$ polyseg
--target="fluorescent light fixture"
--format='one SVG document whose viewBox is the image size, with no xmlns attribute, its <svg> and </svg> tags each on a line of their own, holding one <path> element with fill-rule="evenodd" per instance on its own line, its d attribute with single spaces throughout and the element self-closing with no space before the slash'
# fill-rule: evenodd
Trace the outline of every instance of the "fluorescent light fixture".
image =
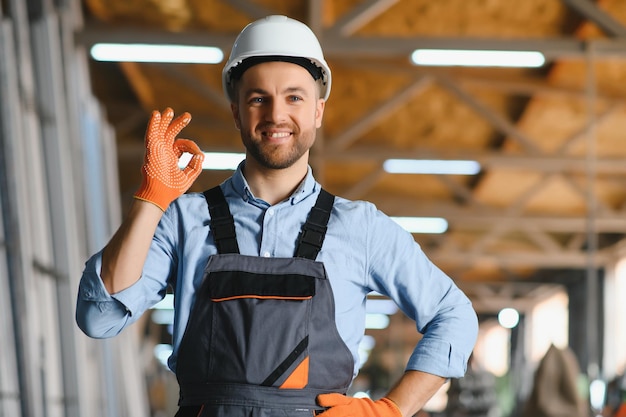
<svg viewBox="0 0 626 417">
<path fill-rule="evenodd" d="M 407 231 L 411 233 L 434 234 L 440 234 L 445 232 L 448 227 L 448 223 L 444 218 L 436 217 L 390 217 L 394 221 Z"/>
<path fill-rule="evenodd" d="M 431 160 L 393 159 L 389 159 L 383 162 L 383 168 L 387 173 L 402 174 L 433 174 L 456 175 L 474 175 L 479 173 L 481 168 L 480 163 L 472 160 Z"/>
<path fill-rule="evenodd" d="M 545 58 L 542 53 L 535 51 L 509 51 L 487 50 L 463 50 L 417 49 L 411 54 L 411 61 L 416 65 L 433 66 L 460 66 L 483 67 L 523 67 L 532 68 L 541 67 L 545 62 Z"/>
<path fill-rule="evenodd" d="M 95 60 L 111 62 L 141 62 L 164 63 L 184 63 L 215 64 L 220 63 L 224 57 L 222 50 L 216 47 L 198 46 L 174 45 L 142 44 L 129 44 L 99 43 L 92 46 L 90 51 L 91 55 Z"/>
<path fill-rule="evenodd" d="M 245 157 L 245 153 L 210 152 L 204 152 L 205 156 L 202 167 L 206 170 L 236 170 L 239 164 Z M 179 167 L 186 167 L 192 155 L 188 153 L 184 153 L 179 160 Z"/>
</svg>

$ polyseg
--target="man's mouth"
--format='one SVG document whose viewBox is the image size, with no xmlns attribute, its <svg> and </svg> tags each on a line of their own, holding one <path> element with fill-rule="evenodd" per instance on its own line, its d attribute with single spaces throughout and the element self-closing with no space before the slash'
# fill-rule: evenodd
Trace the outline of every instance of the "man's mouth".
<svg viewBox="0 0 626 417">
<path fill-rule="evenodd" d="M 279 144 L 290 140 L 293 135 L 293 131 L 286 131 L 283 130 L 279 131 L 262 131 L 262 135 L 264 139 L 271 143 Z"/>
<path fill-rule="evenodd" d="M 291 132 L 263 132 L 264 136 L 274 139 L 278 139 L 287 137 L 291 135 Z"/>
</svg>

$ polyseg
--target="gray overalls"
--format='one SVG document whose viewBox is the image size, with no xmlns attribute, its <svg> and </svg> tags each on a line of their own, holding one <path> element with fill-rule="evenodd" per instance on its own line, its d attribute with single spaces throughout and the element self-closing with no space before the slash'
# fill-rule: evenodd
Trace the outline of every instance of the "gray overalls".
<svg viewBox="0 0 626 417">
<path fill-rule="evenodd" d="M 221 190 L 219 186 L 205 192 L 211 216 L 210 228 L 219 254 L 210 257 L 179 349 L 176 373 L 180 387 L 179 411 L 175 416 L 264 417 L 311 416 L 322 410 L 315 400 L 318 394 L 332 392 L 345 393 L 351 383 L 354 363 L 351 353 L 339 335 L 336 326 L 333 294 L 323 263 L 315 261 L 322 244 L 335 197 L 323 190 L 301 230 L 294 258 L 266 258 L 239 254 L 233 217 Z"/>
</svg>

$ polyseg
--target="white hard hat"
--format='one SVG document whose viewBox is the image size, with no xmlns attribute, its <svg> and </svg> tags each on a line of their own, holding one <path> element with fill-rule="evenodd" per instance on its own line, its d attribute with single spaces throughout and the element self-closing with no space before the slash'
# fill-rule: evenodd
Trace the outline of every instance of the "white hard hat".
<svg viewBox="0 0 626 417">
<path fill-rule="evenodd" d="M 321 78 L 322 82 L 321 97 L 328 99 L 331 87 L 331 71 L 323 56 L 322 48 L 317 38 L 310 28 L 301 22 L 282 15 L 271 15 L 251 23 L 246 26 L 237 37 L 233 46 L 228 60 L 222 72 L 222 82 L 224 91 L 229 100 L 234 101 L 234 93 L 232 89 L 231 77 L 236 68 L 245 60 L 254 59 L 248 62 L 252 64 L 269 61 L 284 61 L 296 63 L 306 68 L 316 79 Z M 252 65 L 244 65 L 238 68 L 245 70 Z"/>
</svg>

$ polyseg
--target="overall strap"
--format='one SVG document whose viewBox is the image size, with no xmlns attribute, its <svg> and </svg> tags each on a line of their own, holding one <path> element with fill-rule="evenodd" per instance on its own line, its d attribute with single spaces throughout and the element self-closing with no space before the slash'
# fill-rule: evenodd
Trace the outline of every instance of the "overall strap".
<svg viewBox="0 0 626 417">
<path fill-rule="evenodd" d="M 239 250 L 236 238 L 234 219 L 231 213 L 227 202 L 219 185 L 207 190 L 203 193 L 207 201 L 211 217 L 210 224 L 211 230 L 214 235 L 214 239 L 219 254 L 234 253 L 239 253 Z"/>
<path fill-rule="evenodd" d="M 329 193 L 322 188 L 314 207 L 311 209 L 306 222 L 302 227 L 294 256 L 308 259 L 315 260 L 323 244 L 325 236 L 327 230 L 327 226 L 334 202 L 335 196 Z"/>
</svg>

